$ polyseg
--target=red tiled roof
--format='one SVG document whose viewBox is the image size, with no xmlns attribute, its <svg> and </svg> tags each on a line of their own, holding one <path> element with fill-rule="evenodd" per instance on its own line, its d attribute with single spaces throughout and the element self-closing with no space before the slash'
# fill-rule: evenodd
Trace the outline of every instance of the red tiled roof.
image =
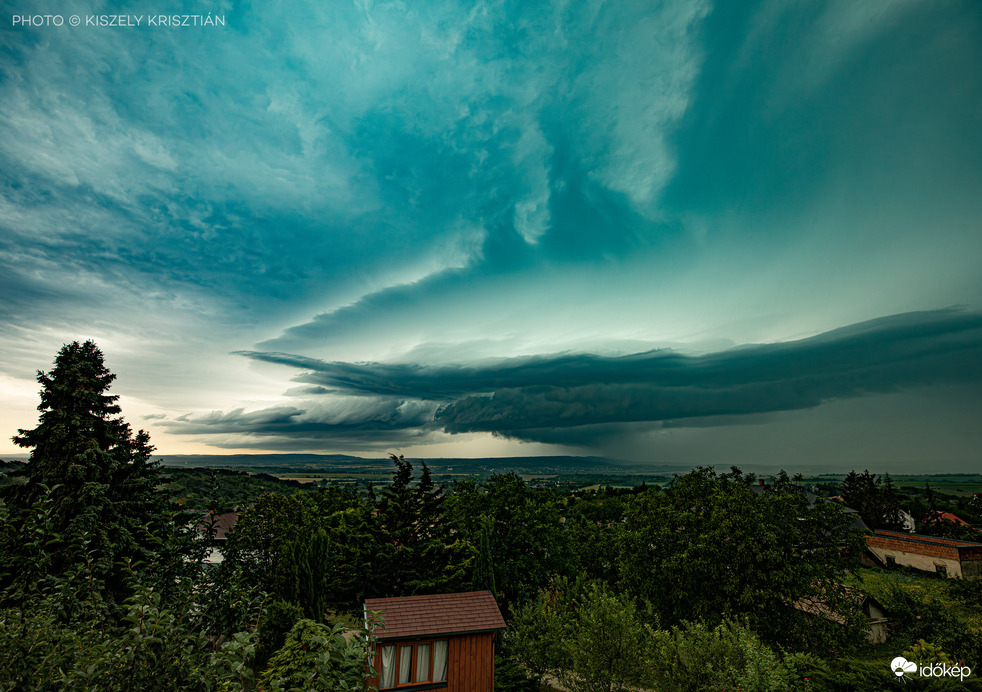
<svg viewBox="0 0 982 692">
<path fill-rule="evenodd" d="M 505 629 L 505 623 L 494 598 L 489 591 L 387 598 L 365 599 L 366 612 L 378 611 L 385 627 L 377 629 L 375 633 L 381 640 Z"/>
<path fill-rule="evenodd" d="M 937 510 L 933 510 L 928 512 L 922 520 L 922 523 L 943 522 L 952 522 L 962 526 L 970 526 L 969 523 L 952 513 Z"/>
</svg>

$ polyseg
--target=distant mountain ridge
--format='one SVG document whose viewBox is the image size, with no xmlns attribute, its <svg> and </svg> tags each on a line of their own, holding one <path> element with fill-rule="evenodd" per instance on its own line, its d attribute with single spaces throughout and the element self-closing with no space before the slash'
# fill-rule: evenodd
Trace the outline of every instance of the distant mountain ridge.
<svg viewBox="0 0 982 692">
<path fill-rule="evenodd" d="M 638 472 L 640 465 L 604 457 L 590 456 L 539 456 L 533 457 L 445 458 L 408 457 L 415 465 L 424 462 L 435 472 L 452 469 L 459 472 L 471 469 L 475 471 L 516 471 L 528 473 Z M 338 470 L 342 468 L 383 468 L 388 470 L 391 465 L 388 457 L 367 458 L 347 455 L 329 454 L 296 454 L 286 453 L 282 454 L 184 455 L 156 455 L 164 467 L 180 467 L 238 468 L 243 467 L 277 467 L 301 470 L 305 468 L 331 466 Z M 644 465 L 645 470 L 658 471 L 688 470 L 689 467 Z"/>
</svg>

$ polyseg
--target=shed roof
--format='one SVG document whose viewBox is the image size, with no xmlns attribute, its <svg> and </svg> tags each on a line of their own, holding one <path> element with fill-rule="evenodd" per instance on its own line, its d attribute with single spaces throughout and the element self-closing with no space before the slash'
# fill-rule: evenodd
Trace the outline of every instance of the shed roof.
<svg viewBox="0 0 982 692">
<path fill-rule="evenodd" d="M 375 633 L 380 640 L 396 639 L 505 629 L 505 623 L 493 595 L 488 591 L 369 599 L 365 601 L 366 618 L 373 611 L 378 611 L 385 626 Z"/>
</svg>

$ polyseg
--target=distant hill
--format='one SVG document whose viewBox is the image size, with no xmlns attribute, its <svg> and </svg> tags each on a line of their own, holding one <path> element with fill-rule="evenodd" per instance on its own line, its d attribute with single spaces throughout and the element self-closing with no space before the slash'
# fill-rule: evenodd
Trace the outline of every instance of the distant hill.
<svg viewBox="0 0 982 692">
<path fill-rule="evenodd" d="M 241 454 L 223 455 L 192 454 L 188 455 L 154 455 L 154 459 L 160 459 L 162 466 L 191 467 L 224 468 L 267 466 L 294 466 L 355 463 L 360 465 L 381 463 L 388 459 L 367 459 L 346 455 L 292 454 Z"/>
<path fill-rule="evenodd" d="M 434 473 L 452 472 L 481 474 L 512 471 L 529 474 L 582 473 L 666 472 L 687 471 L 689 467 L 660 465 L 640 465 L 618 460 L 593 456 L 539 456 L 535 457 L 451 458 L 409 458 L 415 465 L 425 461 Z M 233 469 L 249 467 L 288 469 L 298 471 L 307 469 L 360 470 L 391 470 L 391 464 L 388 457 L 368 458 L 344 455 L 294 454 L 236 454 L 232 455 L 157 455 L 163 466 L 221 468 Z"/>
</svg>

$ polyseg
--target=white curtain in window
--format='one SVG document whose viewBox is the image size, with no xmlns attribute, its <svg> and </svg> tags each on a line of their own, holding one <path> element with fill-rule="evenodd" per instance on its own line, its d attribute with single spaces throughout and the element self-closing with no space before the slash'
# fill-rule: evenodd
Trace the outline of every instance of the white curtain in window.
<svg viewBox="0 0 982 692">
<path fill-rule="evenodd" d="M 433 643 L 433 681 L 443 681 L 447 679 L 448 640 L 440 640 Z"/>
<path fill-rule="evenodd" d="M 399 660 L 399 669 L 398 682 L 402 684 L 410 682 L 412 659 L 412 653 L 413 647 L 410 645 L 400 647 Z"/>
<path fill-rule="evenodd" d="M 415 681 L 421 682 L 430 680 L 429 674 L 430 648 L 430 644 L 419 644 L 416 648 L 416 666 Z"/>
<path fill-rule="evenodd" d="M 395 659 L 395 646 L 383 646 L 381 656 L 380 688 L 394 687 L 395 683 L 395 669 L 394 665 Z"/>
</svg>

